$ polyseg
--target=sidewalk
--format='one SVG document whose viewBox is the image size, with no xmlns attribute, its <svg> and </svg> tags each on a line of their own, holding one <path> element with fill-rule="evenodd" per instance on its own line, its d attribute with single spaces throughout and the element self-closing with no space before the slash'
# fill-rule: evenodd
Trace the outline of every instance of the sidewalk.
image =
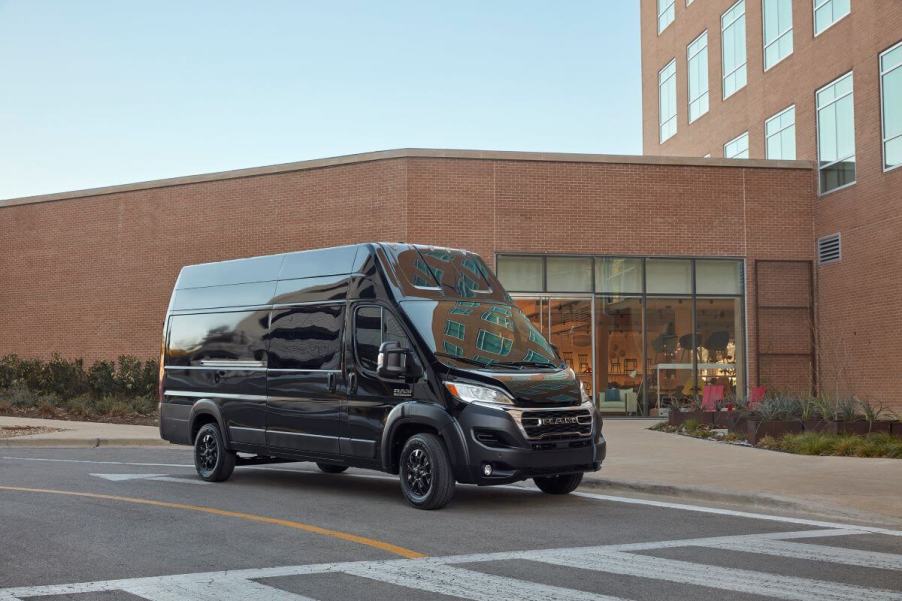
<svg viewBox="0 0 902 601">
<path fill-rule="evenodd" d="M 752 505 L 759 511 L 789 511 L 812 514 L 839 520 L 843 519 L 902 526 L 902 460 L 843 457 L 819 457 L 795 455 L 719 443 L 648 430 L 653 420 L 608 419 L 603 426 L 608 443 L 608 456 L 601 471 L 587 475 L 580 489 L 608 494 L 636 494 L 680 497 L 696 503 Z M 167 446 L 156 427 L 5 417 L 0 416 L 0 427 L 16 425 L 58 428 L 62 431 L 0 439 L 0 447 L 87 447 L 133 445 Z"/>
<path fill-rule="evenodd" d="M 902 527 L 902 459 L 803 456 L 727 444 L 648 430 L 655 422 L 651 420 L 610 419 L 605 421 L 603 430 L 608 441 L 609 451 L 602 470 L 585 477 L 583 487 L 607 489 L 610 494 L 627 491 L 685 497 L 696 502 L 753 504 L 763 511 L 785 509 L 841 518 L 883 522 Z"/>
<path fill-rule="evenodd" d="M 28 426 L 60 429 L 58 431 L 6 438 L 0 437 L 0 448 L 9 447 L 57 447 L 61 448 L 109 446 L 166 446 L 170 444 L 160 439 L 159 430 L 156 426 L 144 426 L 27 418 L 0 416 L 0 428 L 12 426 Z"/>
</svg>

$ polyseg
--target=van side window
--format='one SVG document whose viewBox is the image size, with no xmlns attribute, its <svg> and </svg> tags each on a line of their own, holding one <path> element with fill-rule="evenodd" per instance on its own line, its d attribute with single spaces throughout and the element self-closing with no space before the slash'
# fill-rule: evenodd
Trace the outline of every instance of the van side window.
<svg viewBox="0 0 902 601">
<path fill-rule="evenodd" d="M 344 313 L 344 304 L 324 304 L 299 306 L 273 310 L 270 333 L 269 360 L 269 369 L 279 369 L 336 370 L 340 368 L 341 352 L 341 336 Z"/>
<path fill-rule="evenodd" d="M 378 351 L 382 342 L 391 341 L 398 341 L 406 348 L 411 348 L 409 341 L 400 324 L 395 316 L 381 307 L 377 306 L 364 306 L 358 308 L 355 315 L 355 334 L 356 356 L 361 367 L 367 370 L 375 371 L 377 367 Z"/>
<path fill-rule="evenodd" d="M 262 361 L 265 357 L 265 346 L 263 342 L 268 320 L 268 312 L 258 311 L 256 312 L 230 312 L 175 315 L 170 318 L 170 332 L 166 355 L 166 364 L 174 366 L 195 366 L 206 360 L 247 361 Z"/>
</svg>

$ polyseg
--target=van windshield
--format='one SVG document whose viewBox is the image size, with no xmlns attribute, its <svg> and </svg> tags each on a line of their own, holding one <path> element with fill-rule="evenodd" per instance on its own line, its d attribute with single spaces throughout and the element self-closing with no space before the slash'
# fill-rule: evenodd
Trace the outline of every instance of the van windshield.
<svg viewBox="0 0 902 601">
<path fill-rule="evenodd" d="M 535 368 L 562 368 L 562 363 L 546 339 L 518 307 L 507 304 L 469 301 L 449 301 L 411 300 L 401 302 L 402 307 L 430 349 L 443 363 L 457 367 L 495 367 L 512 369 Z"/>
</svg>

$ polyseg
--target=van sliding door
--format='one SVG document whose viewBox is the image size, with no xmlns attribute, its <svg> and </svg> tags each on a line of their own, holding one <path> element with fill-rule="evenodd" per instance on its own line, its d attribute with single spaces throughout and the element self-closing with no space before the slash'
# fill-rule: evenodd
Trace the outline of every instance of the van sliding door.
<svg viewBox="0 0 902 601">
<path fill-rule="evenodd" d="M 271 316 L 270 339 L 268 356 L 267 389 L 266 441 L 268 447 L 293 450 L 314 454 L 338 454 L 341 407 L 345 397 L 344 387 L 341 383 L 342 330 L 345 307 L 344 303 L 323 303 L 273 308 Z"/>
</svg>

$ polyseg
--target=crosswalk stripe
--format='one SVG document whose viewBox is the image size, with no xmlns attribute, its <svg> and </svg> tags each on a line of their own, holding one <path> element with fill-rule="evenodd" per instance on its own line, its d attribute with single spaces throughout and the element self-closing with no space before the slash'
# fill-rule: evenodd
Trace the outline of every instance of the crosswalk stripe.
<svg viewBox="0 0 902 601">
<path fill-rule="evenodd" d="M 395 563 L 378 566 L 366 565 L 351 566 L 342 570 L 346 573 L 395 585 L 478 601 L 496 601 L 500 599 L 516 599 L 520 601 L 621 601 L 615 597 L 519 580 L 436 563 L 424 559 L 402 565 Z"/>
<path fill-rule="evenodd" d="M 600 549 L 583 549 L 571 551 L 535 552 L 524 554 L 524 558 L 569 567 L 720 589 L 797 601 L 902 601 L 902 593 L 804 578 L 703 564 Z"/>
<path fill-rule="evenodd" d="M 816 561 L 822 561 L 864 567 L 892 570 L 902 570 L 902 555 L 812 544 L 808 544 L 775 540 L 750 540 L 746 541 L 724 541 L 702 546 L 727 550 L 745 552 Z"/>
<path fill-rule="evenodd" d="M 227 577 L 215 580 L 199 579 L 195 577 L 176 576 L 142 580 L 125 584 L 119 589 L 152 601 L 315 601 L 310 598 L 241 578 Z"/>
</svg>

